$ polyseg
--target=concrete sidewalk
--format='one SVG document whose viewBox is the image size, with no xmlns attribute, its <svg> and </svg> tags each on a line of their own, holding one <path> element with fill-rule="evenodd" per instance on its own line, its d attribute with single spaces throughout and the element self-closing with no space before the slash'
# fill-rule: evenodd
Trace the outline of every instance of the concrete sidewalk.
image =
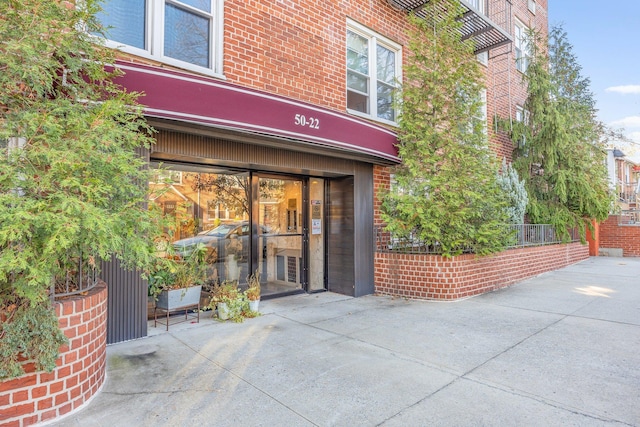
<svg viewBox="0 0 640 427">
<path fill-rule="evenodd" d="M 503 290 L 453 303 L 424 302 L 371 296 L 354 299 L 330 293 L 289 297 L 261 302 L 263 316 L 240 323 L 220 323 L 205 317 L 200 324 L 170 327 L 170 332 L 108 347 L 108 378 L 101 392 L 85 408 L 55 423 L 61 426 L 426 426 L 432 425 L 459 426 L 640 425 L 640 259 L 599 257 L 522 282 Z"/>
</svg>

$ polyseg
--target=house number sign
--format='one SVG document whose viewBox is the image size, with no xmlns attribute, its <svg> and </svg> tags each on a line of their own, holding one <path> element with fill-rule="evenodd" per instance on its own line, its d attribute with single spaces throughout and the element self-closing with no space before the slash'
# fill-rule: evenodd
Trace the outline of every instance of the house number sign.
<svg viewBox="0 0 640 427">
<path fill-rule="evenodd" d="M 299 114 L 295 114 L 294 120 L 294 124 L 298 126 L 309 127 L 307 128 L 316 129 L 320 129 L 320 120 L 316 118 L 312 117 L 308 117 L 308 119 L 305 115 Z"/>
</svg>

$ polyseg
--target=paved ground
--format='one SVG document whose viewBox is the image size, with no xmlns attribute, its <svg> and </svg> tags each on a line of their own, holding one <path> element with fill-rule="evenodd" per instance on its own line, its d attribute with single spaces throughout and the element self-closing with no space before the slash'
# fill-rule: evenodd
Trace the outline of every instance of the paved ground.
<svg viewBox="0 0 640 427">
<path fill-rule="evenodd" d="M 238 324 L 217 322 L 205 317 L 200 324 L 171 327 L 170 332 L 108 347 L 108 378 L 100 394 L 86 408 L 56 423 L 61 426 L 400 426 L 459 426 L 640 425 L 640 259 L 599 257 L 521 283 L 503 290 L 455 303 L 422 302 L 371 296 L 355 299 L 330 293 L 290 297 L 262 302 L 263 316 Z"/>
</svg>

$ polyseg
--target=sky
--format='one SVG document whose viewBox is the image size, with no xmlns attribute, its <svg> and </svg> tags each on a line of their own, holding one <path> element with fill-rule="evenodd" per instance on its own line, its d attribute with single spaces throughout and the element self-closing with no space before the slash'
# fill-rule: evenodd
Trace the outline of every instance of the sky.
<svg viewBox="0 0 640 427">
<path fill-rule="evenodd" d="M 624 130 L 624 134 L 633 140 L 635 144 L 616 144 L 632 160 L 640 162 L 640 47 L 640 0 L 611 0 L 604 2 L 600 0 L 548 0 L 548 10 L 549 26 L 561 25 L 567 33 L 568 39 L 573 46 L 573 51 L 582 67 L 582 75 L 591 79 L 591 88 L 597 102 L 599 119 L 611 127 Z"/>
</svg>

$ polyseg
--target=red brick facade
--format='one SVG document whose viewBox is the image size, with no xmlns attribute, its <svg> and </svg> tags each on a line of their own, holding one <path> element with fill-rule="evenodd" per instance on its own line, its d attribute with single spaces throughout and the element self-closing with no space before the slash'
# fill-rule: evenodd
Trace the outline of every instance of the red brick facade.
<svg viewBox="0 0 640 427">
<path fill-rule="evenodd" d="M 623 256 L 637 257 L 640 256 L 640 225 L 619 225 L 619 219 L 618 215 L 612 215 L 600 225 L 600 249 L 622 249 Z"/>
<path fill-rule="evenodd" d="M 345 76 L 346 64 L 346 23 L 348 17 L 401 44 L 405 44 L 406 18 L 382 0 L 374 2 L 363 0 L 344 2 L 275 2 L 234 0 L 225 2 L 224 74 L 232 82 L 344 112 L 346 104 Z"/>
<path fill-rule="evenodd" d="M 55 307 L 61 329 L 69 340 L 69 344 L 61 348 L 60 355 L 53 372 L 35 372 L 32 365 L 28 364 L 24 367 L 28 373 L 18 378 L 0 383 L 0 425 L 22 427 L 57 418 L 79 408 L 90 400 L 100 389 L 105 379 L 106 369 L 106 331 L 107 309 L 107 285 L 102 283 L 84 296 L 77 296 L 57 303 Z"/>
<path fill-rule="evenodd" d="M 491 256 L 479 257 L 472 255 L 463 255 L 448 259 L 437 255 L 416 255 L 389 253 L 376 253 L 375 260 L 376 293 L 417 299 L 453 300 L 472 296 L 502 288 L 531 277 L 576 263 L 589 257 L 588 246 L 580 243 L 565 244 L 508 250 Z"/>
<path fill-rule="evenodd" d="M 512 249 L 492 256 L 478 257 L 474 255 L 464 255 L 448 259 L 437 255 L 418 255 L 377 252 L 375 256 L 375 288 L 377 294 L 398 296 L 417 299 L 432 299 L 451 300 L 468 297 L 501 288 L 531 277 L 576 263 L 589 257 L 589 246 L 578 243 L 546 246 L 518 249 Z M 389 168 L 375 167 L 374 172 L 374 183 L 377 194 L 381 190 L 389 187 Z M 375 210 L 374 225 L 379 231 L 377 238 L 380 246 L 385 246 L 389 234 L 380 231 L 384 225 L 380 215 L 380 201 L 376 199 L 374 203 Z"/>
<path fill-rule="evenodd" d="M 495 116 L 505 119 L 511 118 L 515 120 L 516 106 L 523 107 L 526 99 L 526 86 L 523 80 L 523 74 L 517 70 L 515 62 L 515 46 L 513 44 L 494 49 L 489 52 L 489 63 L 486 70 L 487 106 L 488 125 L 490 145 L 500 158 L 505 157 L 510 163 L 513 149 L 513 144 L 505 132 L 496 132 Z M 512 0 L 509 34 L 513 35 L 516 21 L 529 28 L 535 28 L 543 38 L 548 34 L 547 0 L 536 0 L 535 14 L 528 10 L 528 0 Z M 494 16 L 495 20 L 500 19 Z"/>
</svg>

